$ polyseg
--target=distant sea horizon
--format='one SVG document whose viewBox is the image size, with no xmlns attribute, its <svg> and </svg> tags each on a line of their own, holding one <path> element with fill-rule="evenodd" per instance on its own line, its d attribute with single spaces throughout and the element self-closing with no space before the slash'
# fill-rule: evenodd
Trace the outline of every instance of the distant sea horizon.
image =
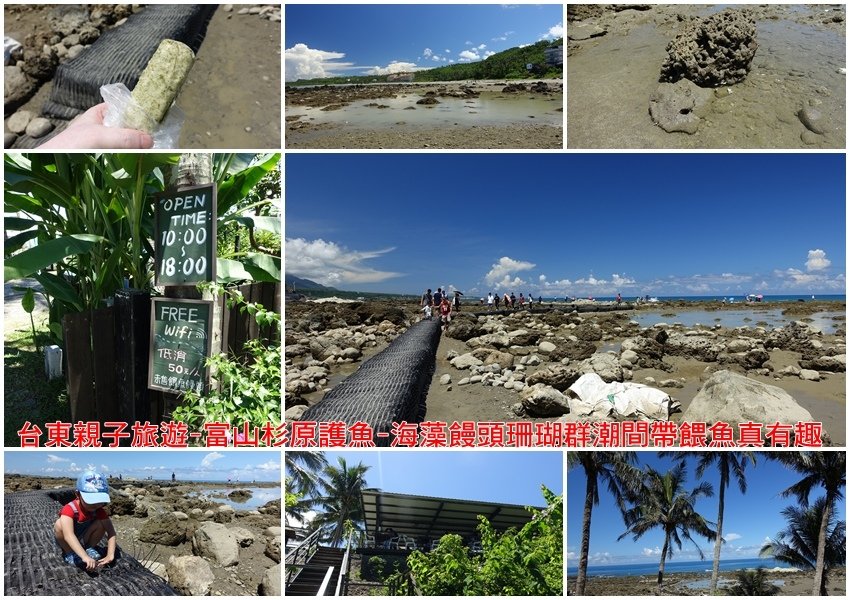
<svg viewBox="0 0 850 600">
<path fill-rule="evenodd" d="M 763 302 L 796 302 L 800 300 L 807 301 L 832 301 L 839 302 L 846 301 L 846 294 L 786 294 L 784 295 L 763 295 Z M 649 296 L 661 302 L 666 301 L 705 302 L 721 302 L 725 299 L 732 299 L 736 302 L 744 303 L 746 299 L 746 294 L 742 295 L 728 294 L 728 295 L 684 296 L 680 295 L 664 296 Z M 594 296 L 593 299 L 602 302 L 616 300 L 616 296 Z M 543 297 L 543 302 L 563 302 L 566 297 Z M 622 301 L 632 301 L 637 297 L 633 295 L 622 295 Z M 586 299 L 587 297 L 579 297 L 576 299 Z M 534 296 L 535 300 L 540 296 Z"/>
<path fill-rule="evenodd" d="M 613 577 L 657 575 L 659 565 L 657 561 L 652 563 L 623 564 L 615 565 L 599 565 L 589 566 L 587 570 L 587 577 Z M 720 561 L 720 572 L 737 571 L 743 569 L 754 569 L 760 567 L 767 569 L 780 568 L 790 568 L 789 565 L 777 561 L 771 558 L 751 558 L 747 559 L 729 559 Z M 713 563 L 710 559 L 702 561 L 668 561 L 665 565 L 665 574 L 678 573 L 698 573 L 711 572 L 713 568 Z M 568 562 L 567 577 L 577 576 L 578 565 L 572 566 Z"/>
</svg>

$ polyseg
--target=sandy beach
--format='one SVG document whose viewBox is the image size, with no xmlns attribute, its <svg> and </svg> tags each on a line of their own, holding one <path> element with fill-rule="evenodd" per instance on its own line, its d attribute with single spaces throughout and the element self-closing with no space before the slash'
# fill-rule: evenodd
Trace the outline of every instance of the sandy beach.
<svg viewBox="0 0 850 600">
<path fill-rule="evenodd" d="M 468 313 L 481 308 L 466 305 L 438 346 L 436 367 L 427 397 L 425 419 L 438 421 L 531 420 L 563 419 L 564 409 L 542 409 L 528 395 L 535 382 L 563 391 L 571 370 L 599 372 L 604 379 L 642 383 L 664 391 L 682 406 L 669 419 L 682 422 L 694 398 L 716 370 L 725 370 L 746 375 L 750 380 L 783 389 L 816 420 L 823 422 L 831 444 L 844 445 L 846 436 L 844 303 L 821 302 L 732 305 L 711 304 L 709 320 L 689 327 L 677 321 L 677 315 L 694 310 L 694 303 L 673 302 L 626 311 L 591 313 L 539 312 L 517 311 L 508 315 L 472 317 Z M 363 362 L 383 348 L 418 317 L 417 306 L 385 303 L 321 304 L 287 303 L 286 338 L 286 398 L 287 420 L 295 418 Z M 741 326 L 725 327 L 716 322 L 733 315 L 733 311 L 752 311 Z M 823 314 L 830 315 L 829 333 L 820 333 L 806 324 Z M 801 379 L 801 365 L 827 369 L 804 375 L 818 380 Z M 458 357 L 472 355 L 473 368 L 458 368 Z M 660 322 L 648 328 L 637 323 L 650 315 Z M 648 342 L 663 333 L 664 343 Z M 623 344 L 639 352 L 623 350 Z M 776 318 L 772 325 L 762 319 Z"/>
<path fill-rule="evenodd" d="M 563 148 L 563 80 L 513 80 L 509 81 L 474 81 L 305 87 L 287 86 L 284 92 L 286 107 L 286 124 L 285 145 L 289 148 Z"/>
<path fill-rule="evenodd" d="M 256 595 L 266 573 L 280 563 L 280 499 L 259 504 L 250 510 L 232 507 L 249 501 L 252 496 L 262 494 L 264 489 L 281 488 L 279 483 L 248 483 L 168 482 L 125 479 L 119 482 L 116 478 L 110 478 L 111 502 L 107 508 L 116 530 L 119 546 L 156 574 L 167 579 L 166 568 L 171 557 L 193 556 L 193 534 L 207 523 L 223 524 L 239 540 L 238 563 L 224 568 L 208 562 L 215 579 L 210 588 L 210 595 L 237 596 Z M 28 490 L 73 489 L 76 479 L 13 475 L 5 474 L 4 487 L 6 495 Z"/>
<path fill-rule="evenodd" d="M 625 577 L 591 577 L 587 580 L 586 595 L 595 596 L 656 596 L 656 576 L 627 576 Z M 707 573 L 671 573 L 664 576 L 664 595 L 677 596 L 686 596 L 705 595 L 705 591 L 697 587 L 708 580 Z M 780 588 L 779 596 L 810 596 L 813 583 L 813 573 L 778 571 L 771 578 Z M 839 568 L 830 573 L 829 595 L 842 596 L 846 595 L 846 569 Z M 568 591 L 575 589 L 575 577 L 571 575 L 568 579 Z M 721 572 L 721 581 L 734 579 L 733 573 Z"/>
<path fill-rule="evenodd" d="M 649 111 L 650 97 L 660 90 L 659 75 L 667 54 L 667 45 L 697 17 L 705 17 L 729 6 L 702 5 L 572 5 L 568 7 L 568 148 L 844 148 L 846 139 L 845 92 L 846 11 L 844 5 L 749 5 L 746 11 L 755 24 L 755 53 L 744 81 L 718 86 L 706 86 L 687 91 L 700 100 L 683 109 L 697 118 L 688 117 L 696 131 L 669 133 L 654 123 Z"/>
</svg>

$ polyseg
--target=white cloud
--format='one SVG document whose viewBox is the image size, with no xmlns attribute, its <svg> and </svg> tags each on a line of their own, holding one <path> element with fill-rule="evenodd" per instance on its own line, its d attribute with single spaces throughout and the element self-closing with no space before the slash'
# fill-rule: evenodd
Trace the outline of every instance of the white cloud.
<svg viewBox="0 0 850 600">
<path fill-rule="evenodd" d="M 47 462 L 50 463 L 54 463 L 71 462 L 70 459 L 60 457 L 52 454 L 48 454 L 47 457 Z"/>
<path fill-rule="evenodd" d="M 547 32 L 541 35 L 541 39 L 553 39 L 562 38 L 564 34 L 564 29 L 561 22 L 549 28 Z"/>
<path fill-rule="evenodd" d="M 73 473 L 79 473 L 83 471 L 83 469 L 72 462 L 68 467 L 67 470 Z"/>
<path fill-rule="evenodd" d="M 259 470 L 268 471 L 275 471 L 280 472 L 280 463 L 273 460 L 270 460 L 255 467 Z"/>
<path fill-rule="evenodd" d="M 447 54 L 450 54 L 451 52 L 451 50 L 447 49 L 446 49 L 443 51 Z"/>
<path fill-rule="evenodd" d="M 656 546 L 654 549 L 646 548 L 642 548 L 642 555 L 647 557 L 660 556 L 662 551 L 660 547 Z"/>
<path fill-rule="evenodd" d="M 471 45 L 474 43 L 472 42 L 467 40 L 466 42 L 465 40 L 465 45 Z"/>
<path fill-rule="evenodd" d="M 538 279 L 539 279 L 540 283 L 545 283 L 547 279 L 545 274 L 541 274 Z"/>
<path fill-rule="evenodd" d="M 287 273 L 308 278 L 324 285 L 332 285 L 354 283 L 369 283 L 380 282 L 402 275 L 398 273 L 377 270 L 363 264 L 367 260 L 379 257 L 394 250 L 390 248 L 372 251 L 355 251 L 321 239 L 309 241 L 302 238 L 285 240 L 285 269 Z"/>
<path fill-rule="evenodd" d="M 435 55 L 431 57 L 433 61 L 437 61 L 437 62 L 441 60 L 440 56 L 436 55 Z"/>
<path fill-rule="evenodd" d="M 493 264 L 490 271 L 484 277 L 485 282 L 489 284 L 494 284 L 500 280 L 510 282 L 509 276 L 517 272 L 526 271 L 534 268 L 536 265 L 530 262 L 517 260 L 507 257 L 501 257 L 498 262 Z"/>
<path fill-rule="evenodd" d="M 212 466 L 215 461 L 225 457 L 223 454 L 217 452 L 213 452 L 208 454 L 202 459 L 201 466 L 204 467 L 208 467 Z"/>
<path fill-rule="evenodd" d="M 481 43 L 477 48 L 479 50 L 484 50 L 486 48 L 486 44 Z"/>
<path fill-rule="evenodd" d="M 524 48 L 529 46 L 532 44 L 521 44 L 517 47 L 522 48 Z"/>
<path fill-rule="evenodd" d="M 395 61 L 391 61 L 386 67 L 380 67 L 376 66 L 366 71 L 366 75 L 386 75 L 396 73 L 400 73 L 411 72 L 419 69 L 415 63 Z"/>
<path fill-rule="evenodd" d="M 294 81 L 301 79 L 319 78 L 332 76 L 343 70 L 353 67 L 353 63 L 336 61 L 345 57 L 345 53 L 308 48 L 306 44 L 300 43 L 290 48 L 285 50 L 284 56 L 285 62 L 285 81 Z"/>
<path fill-rule="evenodd" d="M 429 48 L 425 48 L 423 51 L 423 56 L 428 57 L 430 57 L 433 53 L 433 51 Z"/>
<path fill-rule="evenodd" d="M 831 261 L 826 258 L 826 252 L 820 249 L 813 250 L 809 250 L 808 255 L 808 259 L 806 263 L 806 267 L 808 271 L 820 271 L 826 269 L 831 265 Z"/>
<path fill-rule="evenodd" d="M 493 55 L 497 53 L 496 52 L 488 50 L 483 55 L 485 59 L 488 57 Z"/>
<path fill-rule="evenodd" d="M 461 60 L 470 60 L 468 61 L 480 60 L 480 56 L 474 51 L 465 50 L 461 52 L 460 51 L 459 56 Z"/>
<path fill-rule="evenodd" d="M 728 533 L 723 536 L 726 542 L 729 542 L 737 540 L 742 538 L 743 537 L 739 534 L 735 533 Z"/>
</svg>

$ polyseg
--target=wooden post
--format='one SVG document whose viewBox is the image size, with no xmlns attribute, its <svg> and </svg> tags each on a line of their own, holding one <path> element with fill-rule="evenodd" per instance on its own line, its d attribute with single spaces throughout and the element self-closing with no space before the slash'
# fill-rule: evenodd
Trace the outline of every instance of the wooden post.
<svg viewBox="0 0 850 600">
<path fill-rule="evenodd" d="M 93 421 L 97 418 L 93 384 L 90 321 L 90 315 L 86 313 L 66 314 L 63 319 L 63 334 L 65 339 L 68 380 L 67 384 L 72 421 Z"/>
<path fill-rule="evenodd" d="M 137 290 L 122 290 L 116 292 L 114 301 L 116 333 L 115 359 L 117 363 L 117 391 L 118 405 L 122 420 L 143 422 L 151 419 L 147 382 L 150 328 L 150 296 L 148 292 Z"/>
</svg>

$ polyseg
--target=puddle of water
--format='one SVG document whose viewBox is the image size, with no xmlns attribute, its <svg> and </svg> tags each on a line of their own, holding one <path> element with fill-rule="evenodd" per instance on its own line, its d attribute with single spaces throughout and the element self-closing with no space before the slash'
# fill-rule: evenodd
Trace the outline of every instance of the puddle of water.
<svg viewBox="0 0 850 600">
<path fill-rule="evenodd" d="M 189 495 L 198 497 L 202 497 L 218 504 L 226 504 L 238 510 L 254 510 L 273 500 L 280 499 L 282 495 L 280 487 L 255 487 L 248 485 L 232 487 L 201 489 Z M 248 490 L 252 492 L 252 496 L 244 502 L 237 502 L 227 497 L 226 495 L 236 490 Z"/>
<path fill-rule="evenodd" d="M 371 100 L 359 100 L 339 110 L 325 111 L 315 107 L 291 106 L 286 109 L 287 116 L 301 115 L 316 124 L 325 123 L 344 124 L 352 128 L 369 129 L 392 128 L 399 122 L 412 126 L 469 125 L 505 125 L 525 121 L 557 127 L 562 126 L 562 113 L 555 110 L 563 106 L 562 95 L 546 95 L 509 97 L 496 92 L 482 92 L 478 98 L 438 98 L 439 104 L 427 106 L 415 104 L 423 96 L 414 93 L 402 94 L 394 98 L 382 98 Z M 380 109 L 374 106 L 366 106 L 373 103 L 390 107 Z"/>
<path fill-rule="evenodd" d="M 698 324 L 711 326 L 717 324 L 727 328 L 733 328 L 745 326 L 756 327 L 756 322 L 766 322 L 769 328 L 783 327 L 800 318 L 783 316 L 780 310 L 761 310 L 757 311 L 747 310 L 738 311 L 734 310 L 715 311 L 695 310 L 676 312 L 675 317 L 663 316 L 659 313 L 638 313 L 631 318 L 643 327 L 650 327 L 658 323 L 680 323 L 687 327 L 693 327 Z M 823 312 L 810 315 L 811 321 L 804 321 L 809 325 L 826 334 L 832 334 L 843 322 L 832 319 L 843 314 L 838 312 Z"/>
<path fill-rule="evenodd" d="M 757 20 L 758 49 L 750 73 L 744 82 L 728 87 L 732 93 L 716 98 L 696 134 L 667 133 L 654 125 L 648 115 L 648 99 L 657 84 L 660 68 L 665 56 L 665 46 L 674 33 L 661 33 L 653 24 L 636 26 L 625 35 L 610 33 L 570 56 L 568 63 L 570 93 L 568 97 L 568 145 L 574 148 L 795 148 L 806 147 L 800 136 L 806 130 L 795 115 L 801 107 L 813 104 L 828 125 L 828 132 L 813 147 L 844 148 L 846 127 L 845 98 L 846 76 L 837 72 L 844 64 L 846 39 L 838 33 L 785 20 Z"/>
</svg>

